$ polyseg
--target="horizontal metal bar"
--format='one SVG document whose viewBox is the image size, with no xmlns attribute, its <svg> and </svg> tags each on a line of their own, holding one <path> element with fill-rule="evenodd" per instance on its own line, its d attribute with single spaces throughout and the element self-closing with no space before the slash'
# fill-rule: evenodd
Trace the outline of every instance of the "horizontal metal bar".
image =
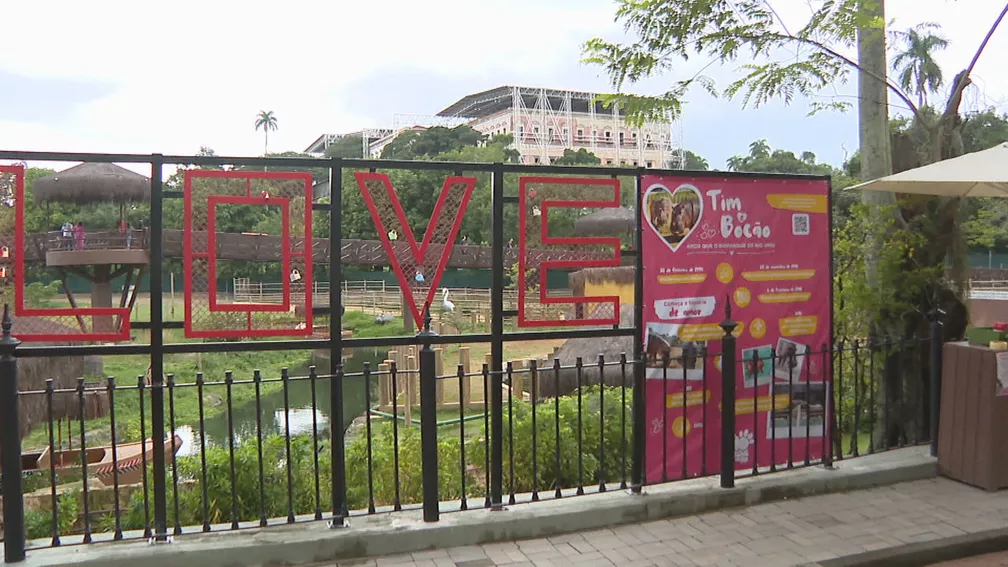
<svg viewBox="0 0 1008 567">
<path fill-rule="evenodd" d="M 417 161 L 349 158 L 342 160 L 342 164 L 345 169 L 403 169 L 426 170 L 443 170 L 451 172 L 490 172 L 494 164 L 486 162 L 461 162 L 439 161 Z"/>
<path fill-rule="evenodd" d="M 35 161 L 87 162 L 122 163 L 152 163 L 152 154 L 120 154 L 98 153 L 58 152 L 30 151 L 18 151 L 0 150 L 0 159 Z"/>
<path fill-rule="evenodd" d="M 331 344 L 328 339 L 300 339 L 298 340 L 222 342 L 200 342 L 171 343 L 163 345 L 165 354 L 216 353 L 221 352 L 251 352 L 289 350 L 328 350 Z M 133 355 L 150 353 L 150 344 L 116 344 L 110 345 L 21 346 L 17 347 L 16 356 L 20 358 L 79 356 L 94 355 Z M 501 336 L 505 342 L 518 341 L 616 337 L 633 336 L 633 328 L 597 328 L 589 329 L 530 331 L 505 333 Z M 415 336 L 399 336 L 401 337 L 349 338 L 341 340 L 344 348 L 388 347 L 419 344 L 420 340 Z M 490 342 L 493 336 L 488 333 L 459 335 L 437 335 L 426 338 L 432 344 L 466 344 Z"/>
<path fill-rule="evenodd" d="M 18 346 L 15 352 L 17 358 L 61 357 L 98 355 L 145 355 L 151 352 L 151 344 L 116 344 L 112 345 L 82 345 Z"/>
<path fill-rule="evenodd" d="M 169 329 L 184 329 L 184 322 L 180 321 L 166 321 L 162 324 L 162 328 Z M 131 322 L 130 325 L 132 329 L 139 329 L 148 330 L 153 328 L 151 322 L 147 321 L 141 321 L 139 322 Z"/>
<path fill-rule="evenodd" d="M 277 341 L 205 342 L 199 343 L 168 343 L 164 345 L 163 349 L 166 354 L 210 353 L 227 352 L 256 352 L 286 350 L 309 350 L 328 349 L 331 342 L 327 339 L 297 339 L 299 340 Z"/>
<path fill-rule="evenodd" d="M 312 202 L 312 211 L 317 211 L 328 212 L 332 210 L 332 203 L 326 203 Z"/>
<path fill-rule="evenodd" d="M 168 191 L 162 191 L 162 198 L 173 199 L 177 199 L 184 198 L 184 191 L 179 191 L 170 190 Z"/>
<path fill-rule="evenodd" d="M 505 341 L 525 341 L 567 339 L 599 338 L 633 336 L 636 331 L 632 328 L 597 328 L 593 329 L 561 330 L 516 332 L 504 333 L 503 336 Z"/>
<path fill-rule="evenodd" d="M 333 160 L 329 158 L 299 157 L 249 157 L 227 156 L 193 156 L 167 155 L 163 158 L 165 164 L 184 165 L 213 166 L 231 165 L 240 166 L 259 166 L 303 168 L 327 168 L 333 165 Z"/>
<path fill-rule="evenodd" d="M 702 178 L 740 178 L 793 179 L 826 180 L 831 178 L 826 175 L 787 174 L 755 172 L 672 170 L 665 169 L 616 167 L 608 166 L 558 166 L 506 163 L 497 165 L 506 173 L 531 174 L 568 174 L 612 177 L 635 176 L 639 174 L 688 176 Z M 321 168 L 333 166 L 334 160 L 330 158 L 295 157 L 182 156 L 177 155 L 165 155 L 162 162 L 171 165 L 198 165 L 217 166 L 224 165 L 263 166 L 302 168 Z M 399 169 L 460 171 L 471 172 L 489 172 L 495 164 L 484 162 L 419 161 L 345 158 L 340 161 L 345 169 Z M 153 161 L 151 154 L 126 154 L 20 151 L 0 150 L 0 159 L 48 161 L 78 161 L 136 163 L 149 163 Z"/>
</svg>

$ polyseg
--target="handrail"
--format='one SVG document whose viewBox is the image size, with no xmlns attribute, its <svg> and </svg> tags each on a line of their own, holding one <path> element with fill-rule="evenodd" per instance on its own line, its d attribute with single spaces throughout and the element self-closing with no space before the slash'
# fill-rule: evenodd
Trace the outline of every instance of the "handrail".
<svg viewBox="0 0 1008 567">
<path fill-rule="evenodd" d="M 139 229 L 131 229 L 124 232 L 117 230 L 104 230 L 85 232 L 79 237 L 72 233 L 64 235 L 63 231 L 50 231 L 46 232 L 45 246 L 47 251 L 107 250 L 147 249 L 149 242 L 148 231 Z"/>
</svg>

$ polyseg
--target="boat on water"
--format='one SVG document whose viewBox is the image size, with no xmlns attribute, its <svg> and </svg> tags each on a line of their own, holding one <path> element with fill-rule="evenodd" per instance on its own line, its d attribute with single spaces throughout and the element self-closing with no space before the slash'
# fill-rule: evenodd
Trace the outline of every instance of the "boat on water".
<svg viewBox="0 0 1008 567">
<path fill-rule="evenodd" d="M 116 475 L 120 485 L 141 483 L 143 479 L 143 464 L 152 462 L 154 453 L 153 439 L 149 439 L 142 442 L 120 443 L 115 446 L 115 459 L 113 460 L 113 446 L 106 446 L 81 449 L 58 450 L 50 452 L 49 447 L 42 451 L 22 454 L 22 470 L 27 473 L 48 473 L 52 464 L 59 475 L 80 473 L 82 453 L 86 462 L 89 477 L 97 479 L 107 486 L 112 486 L 116 481 Z M 166 438 L 164 444 L 164 453 L 166 460 L 181 448 L 182 440 L 177 434 Z"/>
</svg>

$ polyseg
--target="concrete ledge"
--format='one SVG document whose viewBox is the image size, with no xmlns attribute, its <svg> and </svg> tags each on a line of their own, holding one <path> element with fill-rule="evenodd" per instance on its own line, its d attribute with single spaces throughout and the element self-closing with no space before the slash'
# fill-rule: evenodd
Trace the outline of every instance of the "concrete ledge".
<svg viewBox="0 0 1008 567">
<path fill-rule="evenodd" d="M 1004 528 L 961 535 L 933 541 L 910 544 L 823 561 L 813 565 L 819 567 L 919 567 L 935 563 L 1008 550 L 1008 528 Z"/>
<path fill-rule="evenodd" d="M 618 490 L 593 495 L 512 506 L 503 511 L 476 510 L 442 514 L 440 522 L 425 525 L 418 510 L 352 518 L 349 529 L 330 530 L 321 522 L 230 532 L 184 535 L 169 545 L 151 546 L 143 542 L 105 544 L 30 551 L 25 565 L 32 567 L 71 565 L 81 567 L 161 567 L 190 566 L 250 567 L 307 564 L 466 545 L 544 537 L 629 523 L 643 522 L 812 495 L 874 487 L 935 477 L 937 473 L 935 460 L 929 456 L 927 447 L 914 447 L 840 462 L 832 469 L 811 467 L 738 480 L 735 489 L 719 489 L 716 476 L 647 487 L 642 495 L 631 495 Z"/>
</svg>

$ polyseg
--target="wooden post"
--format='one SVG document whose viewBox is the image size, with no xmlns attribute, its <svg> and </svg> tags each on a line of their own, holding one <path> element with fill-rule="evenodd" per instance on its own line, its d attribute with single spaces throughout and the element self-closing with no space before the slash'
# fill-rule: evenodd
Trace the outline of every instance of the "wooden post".
<svg viewBox="0 0 1008 567">
<path fill-rule="evenodd" d="M 412 427 L 412 408 L 413 410 L 415 392 L 414 383 L 415 376 L 412 372 L 405 376 L 405 395 L 404 412 L 406 427 Z M 407 358 L 407 370 L 411 371 L 415 371 L 417 367 L 417 358 L 411 354 Z"/>
<path fill-rule="evenodd" d="M 418 371 L 419 367 L 419 358 L 415 347 L 409 346 L 406 355 L 408 359 L 412 359 L 412 363 L 408 362 L 407 363 L 411 372 L 408 376 L 411 389 L 411 405 L 419 407 L 419 375 Z"/>
<path fill-rule="evenodd" d="M 378 364 L 379 380 L 379 408 L 383 411 L 388 411 L 391 405 L 391 386 L 390 365 L 388 360 Z"/>
<path fill-rule="evenodd" d="M 400 296 L 401 309 L 403 320 L 404 330 L 407 332 L 412 333 L 416 331 L 415 324 L 413 320 L 412 313 L 408 305 L 408 303 L 404 295 Z"/>
<path fill-rule="evenodd" d="M 493 382 L 490 373 L 488 373 L 487 380 L 484 384 L 483 394 L 484 398 L 480 401 L 487 400 L 486 396 L 492 396 L 491 391 L 491 386 L 490 386 Z M 492 373 L 493 369 L 492 360 L 492 356 L 489 352 L 485 354 L 485 362 Z M 494 398 L 488 398 L 492 400 Z"/>
<path fill-rule="evenodd" d="M 438 378 L 436 386 L 436 397 L 438 410 L 444 407 L 444 381 L 442 378 L 444 375 L 444 370 L 443 348 L 434 348 L 435 366 L 435 374 Z"/>
<path fill-rule="evenodd" d="M 470 377 L 467 376 L 465 380 L 462 381 L 462 391 L 459 392 L 459 403 L 463 405 L 463 407 L 468 408 L 471 403 L 471 388 Z M 466 374 L 470 372 L 471 363 L 470 358 L 470 348 L 467 346 L 463 346 L 459 348 L 459 356 L 458 363 L 463 366 Z"/>
<path fill-rule="evenodd" d="M 524 398 L 524 374 L 526 366 L 526 361 L 513 361 L 513 372 L 511 378 L 511 383 L 510 387 L 511 395 L 514 396 L 517 401 L 522 401 Z"/>
</svg>

